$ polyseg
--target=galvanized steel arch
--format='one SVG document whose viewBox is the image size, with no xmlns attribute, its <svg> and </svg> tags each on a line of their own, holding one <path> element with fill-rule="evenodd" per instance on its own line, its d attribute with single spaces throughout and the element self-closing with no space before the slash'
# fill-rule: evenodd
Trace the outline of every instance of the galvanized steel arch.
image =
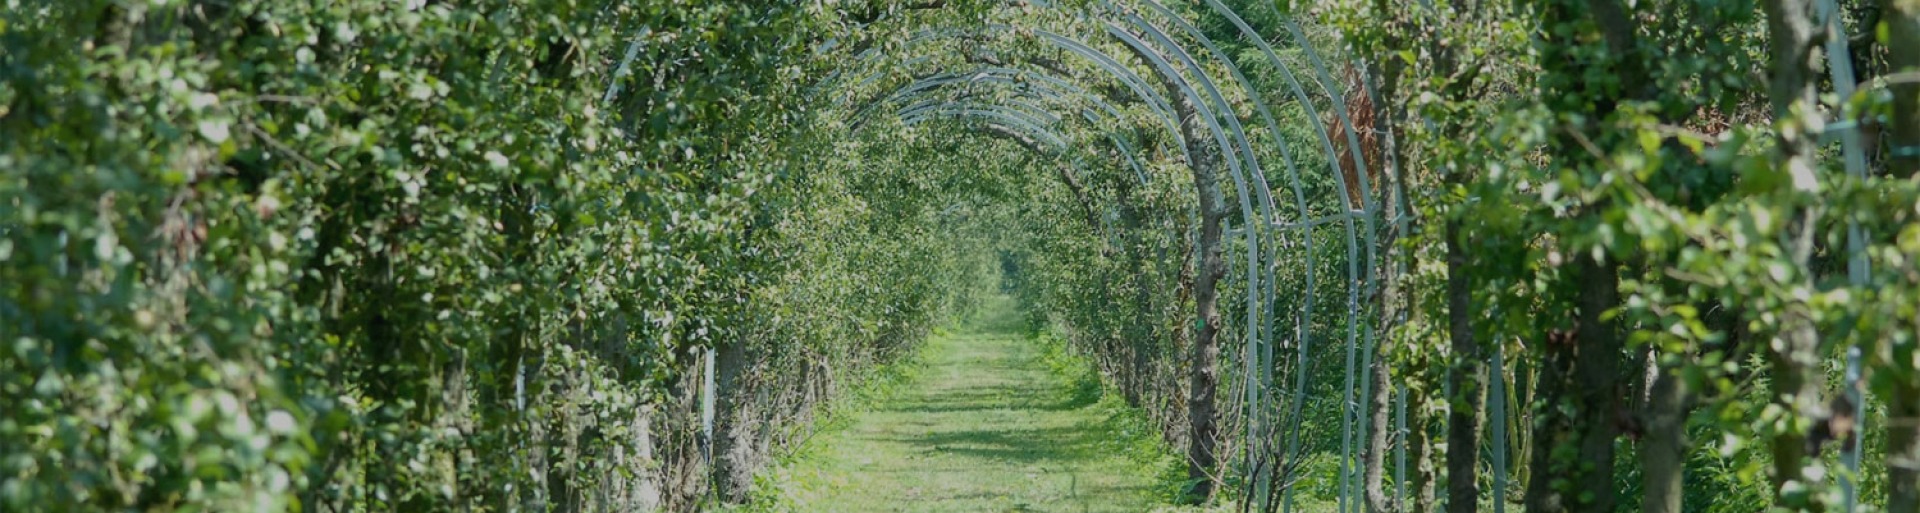
<svg viewBox="0 0 1920 513">
<path fill-rule="evenodd" d="M 1260 92 L 1228 55 L 1190 23 L 1154 0 L 1139 0 L 1152 11 L 1200 43 L 1245 92 L 1268 129 L 1286 167 L 1298 218 L 1285 223 L 1275 210 L 1260 155 L 1234 107 L 1203 65 L 1178 42 L 1147 19 L 1101 0 L 1111 11 L 1130 25 L 1123 26 L 1110 19 L 1091 20 L 1140 54 L 1154 70 L 1179 88 L 1178 94 L 1193 102 L 1229 169 L 1239 195 L 1242 217 L 1252 224 L 1245 232 L 1249 250 L 1244 278 L 1248 284 L 1248 380 L 1256 379 L 1254 368 L 1262 343 L 1270 350 L 1274 335 L 1270 319 L 1263 329 L 1258 308 L 1271 309 L 1275 304 L 1274 279 L 1261 273 L 1277 262 L 1276 245 L 1259 243 L 1270 229 L 1277 235 L 1299 229 L 1306 253 L 1306 290 L 1295 328 L 1301 361 L 1290 417 L 1298 419 L 1306 382 L 1306 364 L 1315 287 L 1311 228 L 1329 222 L 1340 222 L 1345 228 L 1348 253 L 1347 380 L 1343 402 L 1342 498 L 1344 503 L 1353 436 L 1367 430 L 1366 417 L 1355 415 L 1353 396 L 1354 356 L 1361 350 L 1360 327 L 1370 319 L 1361 313 L 1361 297 L 1376 291 L 1373 273 L 1379 250 L 1373 216 L 1381 210 L 1368 179 L 1367 163 L 1339 84 L 1333 80 L 1315 48 L 1292 19 L 1284 19 L 1290 33 L 1313 64 L 1317 81 L 1332 103 L 1335 116 L 1346 134 L 1359 182 L 1358 209 L 1350 207 L 1347 198 L 1354 197 L 1340 171 L 1339 155 L 1317 110 L 1288 65 L 1278 57 L 1270 45 L 1220 0 L 1207 0 L 1207 4 L 1241 31 L 1282 74 L 1313 126 L 1340 194 L 1340 214 L 1312 219 L 1298 166 Z M 1163 122 L 1172 121 L 1170 103 L 1127 66 L 1084 43 L 1041 27 L 1025 30 L 1085 60 L 1138 95 Z M 1090 99 L 1117 120 L 1123 115 L 1096 95 L 1040 92 L 1017 88 L 1015 97 L 1031 97 L 1042 103 Z M 962 29 L 944 28 L 921 31 L 908 44 L 968 33 Z M 928 99 L 895 111 L 896 116 L 915 118 L 938 103 Z M 829 90 L 848 76 L 844 68 L 834 71 L 817 90 Z M 1399 183 L 1385 178 L 1390 201 L 1405 197 Z M 1288 436 L 1289 456 L 1300 452 L 1297 426 Z M 1259 389 L 1249 383 L 1249 405 L 1260 404 Z M 884 73 L 861 78 L 855 86 L 865 88 Z M 1137 153 L 1110 133 L 1122 153 Z M 1374 343 L 1370 328 L 1364 345 L 1370 358 Z M 857 61 L 867 61 L 879 53 L 868 48 Z M 908 65 L 928 61 L 924 55 L 903 60 Z M 1008 25 L 988 24 L 987 30 L 1013 29 Z M 874 104 L 918 96 L 912 92 Z M 1090 122 L 1097 114 L 1091 109 L 1081 109 Z M 1190 82 L 1180 71 L 1182 67 L 1194 76 Z M 1268 287 L 1263 298 L 1258 296 L 1262 283 Z M 1156 45 L 1173 58 L 1171 62 L 1156 49 Z M 1053 7 L 1047 2 L 1033 2 L 1041 7 Z M 1022 108 L 1046 108 L 1035 103 Z M 1129 31 L 1138 29 L 1145 39 Z"/>
<path fill-rule="evenodd" d="M 873 110 L 884 104 L 896 103 L 934 92 L 940 87 L 957 84 L 995 84 L 1013 89 L 1016 95 L 1065 103 L 1080 100 L 1092 103 L 1118 122 L 1124 122 L 1125 116 L 1105 99 L 1073 84 L 1045 74 L 1017 68 L 999 67 L 981 67 L 963 71 L 938 73 L 924 77 L 896 89 L 891 93 L 858 108 L 851 118 L 849 131 L 859 131 L 871 116 Z M 1136 157 L 1137 150 L 1113 132 L 1109 131 L 1105 134 L 1121 152 L 1142 183 L 1149 182 L 1148 176 Z M 1097 122 L 1096 116 L 1091 109 L 1083 109 L 1081 113 L 1091 121 Z M 1057 84 L 1066 90 L 1056 89 L 1051 84 Z M 1015 77 L 1036 81 L 1019 81 Z"/>
</svg>

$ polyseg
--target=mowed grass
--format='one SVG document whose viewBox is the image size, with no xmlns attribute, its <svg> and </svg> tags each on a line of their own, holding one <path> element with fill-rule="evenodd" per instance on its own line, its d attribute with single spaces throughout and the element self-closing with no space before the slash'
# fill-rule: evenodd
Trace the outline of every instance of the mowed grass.
<svg viewBox="0 0 1920 513">
<path fill-rule="evenodd" d="M 776 471 L 781 496 L 779 509 L 812 512 L 1139 512 L 1162 508 L 1178 484 L 1167 485 L 1174 456 L 1156 450 L 1114 400 L 1101 400 L 1097 384 L 1063 375 L 1057 358 L 1050 362 L 1040 341 L 1022 334 L 1008 300 L 989 301 L 989 308 L 974 326 L 931 338 L 913 375 L 871 405 L 817 436 L 796 460 Z"/>
</svg>

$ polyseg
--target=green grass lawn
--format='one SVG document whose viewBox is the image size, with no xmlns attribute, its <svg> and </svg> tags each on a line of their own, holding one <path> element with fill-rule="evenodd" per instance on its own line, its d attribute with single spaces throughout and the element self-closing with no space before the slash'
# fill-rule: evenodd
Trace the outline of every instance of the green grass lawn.
<svg viewBox="0 0 1920 513">
<path fill-rule="evenodd" d="M 1177 487 L 1179 460 L 1156 443 L 1146 426 L 1113 400 L 1102 400 L 1097 384 L 1063 371 L 1059 355 L 1020 331 L 1008 300 L 992 301 L 981 321 L 956 333 L 932 337 L 912 375 L 865 409 L 841 420 L 810 442 L 795 459 L 776 469 L 764 485 L 777 489 L 777 510 L 834 512 L 1140 512 L 1163 508 Z"/>
</svg>

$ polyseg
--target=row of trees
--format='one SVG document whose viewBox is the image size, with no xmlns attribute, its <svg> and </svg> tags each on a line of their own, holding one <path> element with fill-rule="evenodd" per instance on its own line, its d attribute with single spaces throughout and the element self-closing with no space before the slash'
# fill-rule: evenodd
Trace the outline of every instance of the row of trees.
<svg viewBox="0 0 1920 513">
<path fill-rule="evenodd" d="M 811 133 L 805 86 L 822 75 L 809 63 L 818 41 L 869 22 L 877 6 L 792 5 L 773 2 L 180 0 L 155 2 L 17 1 L 0 10 L 0 341 L 0 510 L 424 511 L 429 510 L 692 510 L 711 498 L 740 499 L 770 455 L 799 440 L 822 401 L 960 311 L 980 266 L 917 184 L 869 169 L 910 167 L 899 159 L 867 164 L 838 137 Z"/>
<path fill-rule="evenodd" d="M 1813 0 L 1595 0 L 1379 2 L 893 2 L 329 1 L 26 2 L 0 20 L 0 405 L 0 504 L 10 509 L 684 509 L 751 498 L 755 471 L 804 435 L 820 405 L 869 369 L 904 355 L 930 328 L 964 313 L 982 268 L 1001 264 L 1038 325 L 1062 331 L 1189 456 L 1190 500 L 1235 499 L 1263 509 L 1474 510 L 1501 499 L 1535 511 L 1832 509 L 1856 495 L 1891 512 L 1920 508 L 1919 342 L 1920 255 L 1920 79 L 1920 10 L 1906 0 L 1838 4 Z"/>
<path fill-rule="evenodd" d="M 1196 497 L 1225 482 L 1244 501 L 1278 508 L 1284 492 L 1379 511 L 1477 510 L 1498 499 L 1535 511 L 1815 510 L 1865 506 L 1903 512 L 1914 507 L 1914 282 L 1911 69 L 1900 43 L 1912 37 L 1912 6 L 1860 3 L 1535 1 L 1531 2 L 1333 3 L 1277 11 L 1258 5 L 1230 5 L 1297 70 L 1310 68 L 1309 45 L 1354 62 L 1345 90 L 1289 103 L 1286 80 L 1224 16 L 1203 3 L 1170 7 L 1205 35 L 1188 37 L 1144 2 L 1077 18 L 1038 8 L 987 21 L 1076 37 L 1146 81 L 1132 82 L 1028 33 L 962 39 L 947 62 L 910 51 L 907 78 L 977 64 L 1020 66 L 1078 82 L 1120 111 L 1120 122 L 1057 123 L 1072 151 L 1026 143 L 1041 163 L 1008 158 L 1028 174 L 1055 174 L 1068 186 L 1042 201 L 1058 210 L 1027 214 L 1027 238 L 1008 249 L 1025 301 L 1092 355 L 1119 390 L 1159 419 L 1171 441 L 1188 449 Z M 1338 162 L 1340 176 L 1305 177 L 1305 208 L 1294 224 L 1350 208 L 1377 230 L 1370 239 L 1323 228 L 1281 228 L 1271 276 L 1238 264 L 1263 220 L 1232 212 L 1234 203 L 1287 195 L 1271 170 L 1283 157 L 1302 170 Z M 1253 154 L 1269 163 L 1270 190 L 1218 185 L 1249 178 L 1228 169 L 1235 143 L 1204 131 L 1208 111 L 1247 123 Z M 1290 132 L 1318 118 L 1345 140 L 1336 105 L 1352 111 L 1360 163 L 1343 146 L 1308 155 L 1318 134 Z M 1255 307 L 1278 327 L 1241 324 L 1245 287 L 1257 277 L 1282 293 Z M 1185 179 L 1194 189 L 1178 194 L 1136 180 L 1125 153 L 1139 154 L 1154 179 Z M 1146 51 L 1124 39 L 1152 40 L 1128 15 L 1154 19 L 1175 41 Z M 1035 93 L 975 87 L 966 96 L 1012 106 Z M 1234 72 L 1246 72 L 1251 88 L 1224 87 L 1224 104 L 1206 105 L 1200 83 L 1234 84 Z M 1344 384 L 1339 362 L 1347 348 L 1360 348 L 1365 375 Z M 1336 312 L 1350 290 L 1363 296 L 1359 318 L 1294 312 Z M 1260 98 L 1286 123 L 1256 127 Z M 1170 101 L 1160 113 L 1138 88 L 1144 84 Z M 1291 35 L 1284 16 L 1324 22 Z M 1066 113 L 1093 108 L 1087 100 L 1049 103 Z M 1298 328 L 1314 346 L 1288 345 L 1285 335 Z M 1342 253 L 1342 243 L 1378 241 L 1378 246 Z M 1225 47 L 1219 60 L 1207 61 L 1206 43 Z M 1178 51 L 1202 56 L 1197 64 L 1178 65 Z M 1075 159 L 1106 164 L 1095 171 L 1072 166 Z M 1287 429 L 1260 426 L 1277 414 Z M 1407 428 L 1394 422 L 1403 399 Z M 1335 401 L 1345 388 L 1365 396 Z"/>
<path fill-rule="evenodd" d="M 1485 495 L 1477 469 L 1490 353 L 1512 354 L 1513 368 L 1489 377 L 1509 384 L 1518 419 L 1507 440 L 1525 460 L 1512 468 L 1518 499 L 1530 511 L 1816 510 L 1839 507 L 1854 493 L 1893 512 L 1916 509 L 1913 403 L 1915 276 L 1911 258 L 1916 190 L 1906 128 L 1916 117 L 1900 44 L 1912 26 L 1912 5 L 1819 2 L 1450 2 L 1419 9 L 1371 2 L 1336 9 L 1359 52 L 1371 55 L 1385 113 L 1374 127 L 1401 142 L 1385 162 L 1404 183 L 1416 216 L 1395 247 L 1408 268 L 1444 273 L 1446 296 L 1425 298 L 1417 286 L 1379 297 L 1388 311 L 1406 311 L 1410 322 L 1390 329 L 1376 373 L 1411 379 L 1415 410 L 1448 409 L 1447 473 L 1415 472 L 1414 509 L 1431 510 L 1434 498 L 1425 483 L 1446 480 L 1449 511 L 1473 511 Z M 1443 328 L 1450 343 L 1443 352 L 1427 341 Z M 1864 445 L 1868 460 L 1856 471 L 1850 462 Z"/>
</svg>

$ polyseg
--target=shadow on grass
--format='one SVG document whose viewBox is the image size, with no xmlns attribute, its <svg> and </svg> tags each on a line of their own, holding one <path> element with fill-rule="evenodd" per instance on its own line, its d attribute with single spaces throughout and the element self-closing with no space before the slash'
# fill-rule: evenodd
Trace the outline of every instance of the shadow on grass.
<svg viewBox="0 0 1920 513">
<path fill-rule="evenodd" d="M 917 400 L 901 399 L 884 407 L 883 411 L 898 413 L 953 413 L 1018 410 L 1057 412 L 1077 410 L 1091 406 L 1100 399 L 1100 390 L 1096 387 L 1089 393 L 1077 390 L 1069 394 L 1062 394 L 1055 390 L 1039 390 L 1023 387 L 997 386 L 987 386 L 947 392 L 935 397 Z"/>
<path fill-rule="evenodd" d="M 1026 465 L 1042 464 L 1050 462 L 1064 464 L 1083 460 L 1095 451 L 1103 440 L 1100 430 L 1084 426 L 1043 428 L 993 428 L 949 431 L 916 436 L 873 437 L 878 440 L 909 444 L 934 454 L 946 454 Z"/>
<path fill-rule="evenodd" d="M 860 423 L 832 434 L 822 461 L 800 475 L 811 475 L 801 489 L 819 489 L 826 493 L 804 499 L 809 511 L 903 511 L 958 512 L 1063 511 L 1129 513 L 1147 510 L 1169 497 L 1162 470 L 1172 468 L 1165 448 L 1156 446 L 1158 431 L 1104 392 L 1094 367 L 1057 340 L 1031 333 L 1005 297 L 992 300 L 980 316 L 928 342 L 911 379 L 898 381 L 896 392 L 868 405 Z"/>
</svg>

